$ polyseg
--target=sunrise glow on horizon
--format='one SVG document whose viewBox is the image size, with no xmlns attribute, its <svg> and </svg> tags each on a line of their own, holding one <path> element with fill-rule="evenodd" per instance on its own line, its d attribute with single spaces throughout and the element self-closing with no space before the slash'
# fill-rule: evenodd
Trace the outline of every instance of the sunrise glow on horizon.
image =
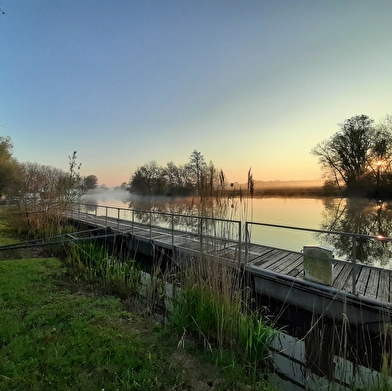
<svg viewBox="0 0 392 391">
<path fill-rule="evenodd" d="M 317 158 L 310 154 L 313 147 L 339 130 L 338 124 L 355 115 L 365 114 L 377 122 L 392 112 L 392 82 L 389 65 L 392 58 L 392 3 L 387 1 L 274 1 L 147 1 L 139 2 L 120 0 L 110 3 L 99 0 L 53 2 L 49 0 L 3 0 L 2 5 L 5 15 L 0 15 L 0 67 L 2 74 L 0 85 L 0 136 L 11 136 L 14 146 L 14 155 L 20 162 L 31 161 L 68 170 L 68 155 L 77 150 L 82 175 L 96 174 L 101 185 L 116 186 L 128 181 L 136 168 L 152 160 L 163 166 L 172 161 L 177 165 L 186 164 L 193 150 L 199 151 L 219 169 L 223 169 L 229 182 L 246 182 L 247 171 L 251 168 L 254 179 L 263 181 L 316 180 L 322 178 Z"/>
</svg>

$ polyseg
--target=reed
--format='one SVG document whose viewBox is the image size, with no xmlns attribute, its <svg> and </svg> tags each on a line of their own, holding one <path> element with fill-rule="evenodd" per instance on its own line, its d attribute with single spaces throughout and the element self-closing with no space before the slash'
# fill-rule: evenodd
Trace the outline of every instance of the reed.
<svg viewBox="0 0 392 391">
<path fill-rule="evenodd" d="M 267 367 L 269 355 L 269 348 L 275 335 L 273 328 L 263 318 L 260 313 L 250 310 L 250 298 L 247 293 L 247 289 L 242 286 L 242 278 L 239 270 L 220 262 L 213 258 L 194 258 L 186 267 L 181 278 L 181 287 L 173 302 L 173 310 L 169 318 L 170 325 L 182 333 L 187 333 L 197 336 L 210 351 L 216 349 L 223 354 L 223 350 L 230 349 L 235 360 L 247 368 L 248 374 L 252 374 L 256 382 L 259 369 Z"/>
<path fill-rule="evenodd" d="M 122 260 L 110 255 L 106 248 L 91 242 L 89 243 L 76 242 L 67 246 L 67 256 L 65 260 L 66 265 L 74 276 L 76 280 L 95 284 L 99 284 L 106 293 L 118 295 L 121 298 L 128 298 L 138 292 L 140 287 L 140 268 L 134 261 L 128 260 Z"/>
</svg>

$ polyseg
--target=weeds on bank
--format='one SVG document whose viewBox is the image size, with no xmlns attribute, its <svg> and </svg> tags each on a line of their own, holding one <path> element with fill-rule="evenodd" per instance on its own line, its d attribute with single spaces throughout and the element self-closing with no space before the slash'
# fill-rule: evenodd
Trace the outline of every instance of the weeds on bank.
<svg viewBox="0 0 392 391">
<path fill-rule="evenodd" d="M 136 295 L 140 287 L 140 268 L 133 260 L 121 260 L 114 256 L 110 256 L 104 247 L 90 242 L 86 243 L 77 242 L 70 244 L 67 248 L 67 255 L 65 261 L 66 266 L 70 269 L 73 275 L 76 280 L 91 283 L 98 283 L 100 287 L 107 293 L 114 294 L 123 299 Z"/>
<path fill-rule="evenodd" d="M 269 348 L 275 335 L 273 328 L 266 323 L 261 314 L 250 310 L 249 303 L 250 298 L 246 294 L 246 290 L 241 285 L 241 281 L 236 278 L 236 270 L 212 259 L 199 260 L 188 267 L 182 280 L 181 288 L 174 300 L 172 312 L 169 317 L 171 326 L 184 333 L 196 334 L 211 352 L 218 351 L 217 359 L 222 358 L 230 351 L 232 365 L 236 362 L 247 369 L 247 373 L 251 374 L 254 382 L 258 381 L 258 375 L 263 374 L 268 366 Z"/>
<path fill-rule="evenodd" d="M 17 231 L 12 224 L 10 220 L 9 210 L 8 207 L 4 206 L 0 206 L 0 245 L 10 245 L 18 242 L 19 240 L 17 235 Z"/>
<path fill-rule="evenodd" d="M 211 263 L 206 270 L 206 263 L 197 263 L 197 268 L 190 267 L 181 275 L 177 275 L 171 271 L 164 273 L 157 268 L 149 275 L 143 272 L 132 262 L 119 261 L 109 255 L 105 248 L 89 243 L 81 244 L 77 243 L 71 247 L 66 263 L 78 280 L 100 284 L 107 292 L 129 299 L 139 294 L 152 312 L 156 304 L 161 305 L 167 289 L 169 279 L 181 279 L 178 290 L 174 286 L 169 290 L 175 294 L 170 300 L 168 316 L 170 326 L 178 331 L 182 338 L 179 343 L 180 347 L 188 335 L 193 336 L 198 335 L 217 364 L 223 364 L 231 367 L 232 374 L 234 367 L 240 373 L 246 367 L 245 373 L 253 375 L 246 381 L 255 384 L 262 379 L 267 367 L 266 363 L 269 355 L 269 347 L 274 337 L 274 330 L 265 324 L 259 315 L 247 310 L 243 293 L 240 287 L 236 286 L 235 277 L 231 269 Z"/>
</svg>

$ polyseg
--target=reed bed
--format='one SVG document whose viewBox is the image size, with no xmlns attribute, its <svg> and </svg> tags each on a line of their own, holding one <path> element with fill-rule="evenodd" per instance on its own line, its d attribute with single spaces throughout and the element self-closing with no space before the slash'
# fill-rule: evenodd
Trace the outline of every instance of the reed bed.
<svg viewBox="0 0 392 391">
<path fill-rule="evenodd" d="M 211 258 L 194 258 L 185 268 L 180 279 L 180 289 L 173 300 L 173 310 L 169 318 L 170 324 L 185 336 L 187 333 L 197 336 L 209 350 L 221 352 L 229 350 L 234 360 L 242 364 L 256 381 L 259 373 L 268 368 L 269 348 L 275 335 L 273 327 L 269 325 L 260 313 L 251 310 L 249 289 L 243 286 L 243 279 L 239 270 Z"/>
<path fill-rule="evenodd" d="M 105 293 L 114 294 L 124 299 L 134 296 L 139 291 L 140 283 L 140 268 L 135 261 L 129 260 L 122 260 L 114 256 L 111 256 L 105 247 L 91 242 L 78 242 L 68 245 L 67 254 L 65 261 L 66 266 L 70 269 L 76 281 L 82 281 L 94 284 L 99 284 Z"/>
</svg>

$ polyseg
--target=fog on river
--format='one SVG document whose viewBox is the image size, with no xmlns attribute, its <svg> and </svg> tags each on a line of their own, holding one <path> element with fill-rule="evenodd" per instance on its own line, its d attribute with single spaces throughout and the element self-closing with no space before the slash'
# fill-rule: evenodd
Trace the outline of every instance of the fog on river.
<svg viewBox="0 0 392 391">
<path fill-rule="evenodd" d="M 301 251 L 304 245 L 320 245 L 331 248 L 336 259 L 351 259 L 351 239 L 343 236 L 297 230 L 287 227 L 297 227 L 318 230 L 346 232 L 367 235 L 381 235 L 385 238 L 392 235 L 392 210 L 387 202 L 380 203 L 360 198 L 285 198 L 281 197 L 259 198 L 231 198 L 199 202 L 196 198 L 141 197 L 130 194 L 124 191 L 106 191 L 100 193 L 88 194 L 83 197 L 83 202 L 90 204 L 110 206 L 118 208 L 131 208 L 139 210 L 153 210 L 186 215 L 198 215 L 235 220 L 264 223 L 285 226 L 280 228 L 251 225 L 251 241 L 270 246 L 295 251 Z M 392 268 L 392 251 L 390 242 L 386 240 L 376 240 L 358 239 L 356 251 L 358 261 L 372 264 L 376 266 Z"/>
</svg>

